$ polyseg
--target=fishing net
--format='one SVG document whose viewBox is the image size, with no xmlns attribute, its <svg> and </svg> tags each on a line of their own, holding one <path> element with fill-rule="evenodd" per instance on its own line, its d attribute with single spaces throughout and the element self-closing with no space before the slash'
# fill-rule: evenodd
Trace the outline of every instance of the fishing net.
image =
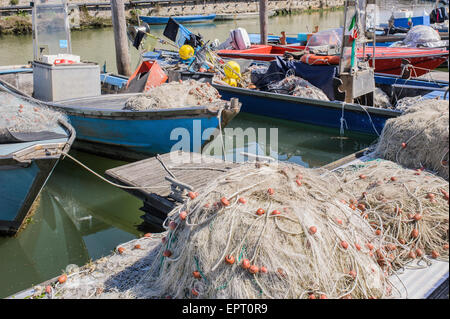
<svg viewBox="0 0 450 319">
<path fill-rule="evenodd" d="M 64 120 L 65 116 L 59 112 L 50 109 L 42 104 L 32 103 L 24 99 L 5 91 L 0 90 L 0 140 L 6 139 L 9 137 L 9 133 L 26 133 L 46 131 L 50 131 L 59 126 L 58 122 L 59 118 Z"/>
<path fill-rule="evenodd" d="M 449 178 L 449 168 L 448 164 L 449 156 L 449 101 L 433 100 L 420 101 L 407 109 L 402 116 L 388 120 L 385 125 L 375 152 L 379 157 L 390 160 L 412 169 L 425 168 L 448 180 Z"/>
<path fill-rule="evenodd" d="M 421 96 L 414 96 L 412 97 L 404 97 L 398 100 L 395 105 L 395 109 L 402 111 L 405 111 L 410 107 L 418 103 L 419 102 L 424 100 L 425 99 Z"/>
<path fill-rule="evenodd" d="M 424 25 L 418 25 L 411 28 L 406 35 L 404 39 L 399 46 L 412 47 L 446 47 L 446 42 L 442 41 L 438 31 L 434 30 L 432 27 Z"/>
<path fill-rule="evenodd" d="M 309 82 L 299 77 L 291 75 L 292 76 L 288 76 L 282 80 L 268 85 L 268 91 L 277 93 L 286 94 L 297 96 L 305 98 L 309 98 L 327 101 L 329 100 L 325 93 L 320 89 L 316 87 Z"/>
<path fill-rule="evenodd" d="M 139 298 L 163 298 L 167 296 L 174 298 L 334 298 L 378 298 L 389 295 L 389 283 L 365 244 L 379 245 L 379 239 L 365 220 L 346 205 L 338 201 L 336 195 L 335 180 L 332 176 L 322 177 L 314 170 L 286 164 L 265 164 L 245 163 L 234 169 L 212 182 L 191 200 L 170 213 L 165 225 L 169 229 L 156 259 L 139 285 L 132 289 L 132 294 Z"/>
<path fill-rule="evenodd" d="M 155 109 L 174 108 L 178 108 L 210 104 L 216 102 L 221 101 L 219 92 L 209 83 L 204 83 L 193 80 L 187 80 L 189 81 L 172 82 L 163 84 L 159 86 L 150 89 L 143 94 L 134 96 L 127 100 L 125 104 L 124 110 L 130 110 L 139 111 Z"/>
<path fill-rule="evenodd" d="M 392 108 L 392 104 L 391 104 L 389 96 L 381 89 L 377 87 L 374 92 L 374 107 L 390 109 Z"/>
<path fill-rule="evenodd" d="M 377 160 L 341 169 L 336 173 L 341 183 L 343 199 L 373 227 L 373 231 L 380 239 L 379 246 L 375 246 L 373 252 L 380 266 L 388 273 L 406 266 L 412 268 L 425 267 L 429 262 L 430 258 L 439 259 L 448 262 L 449 198 L 449 185 L 447 181 L 429 172 L 404 168 L 394 162 L 383 160 Z M 423 261 L 417 264 L 411 261 Z"/>
</svg>

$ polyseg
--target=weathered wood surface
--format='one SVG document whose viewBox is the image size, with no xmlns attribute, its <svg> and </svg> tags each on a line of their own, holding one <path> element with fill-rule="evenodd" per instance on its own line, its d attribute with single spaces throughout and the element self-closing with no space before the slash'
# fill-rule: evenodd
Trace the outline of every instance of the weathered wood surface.
<svg viewBox="0 0 450 319">
<path fill-rule="evenodd" d="M 107 170 L 105 174 L 107 178 L 121 185 L 137 187 L 141 187 L 141 189 L 125 190 L 144 201 L 144 207 L 140 209 L 147 213 L 143 218 L 146 221 L 151 221 L 155 223 L 162 221 L 170 210 L 180 203 L 171 195 L 172 189 L 171 190 L 172 183 L 165 177 L 170 177 L 182 183 L 190 185 L 196 191 L 200 189 L 212 180 L 239 164 L 230 162 L 226 162 L 216 158 L 204 156 L 197 153 L 187 153 L 178 151 L 158 156 L 162 162 L 160 162 L 157 157 L 154 157 Z M 173 177 L 164 167 L 162 163 L 166 166 L 173 175 Z M 144 189 L 151 186 L 152 188 Z"/>
<path fill-rule="evenodd" d="M 117 69 L 119 74 L 127 76 L 131 76 L 132 72 L 130 64 L 130 57 L 128 49 L 128 40 L 126 30 L 127 24 L 126 26 L 125 7 L 124 0 L 111 0 L 111 10 L 115 44 L 116 58 Z"/>
</svg>

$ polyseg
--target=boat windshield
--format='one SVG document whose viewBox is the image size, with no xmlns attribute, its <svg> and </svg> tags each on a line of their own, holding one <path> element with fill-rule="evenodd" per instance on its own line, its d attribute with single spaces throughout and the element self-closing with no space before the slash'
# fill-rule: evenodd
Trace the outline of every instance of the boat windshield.
<svg viewBox="0 0 450 319">
<path fill-rule="evenodd" d="M 308 41 L 306 46 L 306 50 L 311 51 L 315 51 L 318 49 L 331 47 L 335 47 L 339 50 L 341 46 L 342 40 L 342 28 L 338 28 L 334 29 L 331 29 L 318 32 L 313 34 Z"/>
</svg>

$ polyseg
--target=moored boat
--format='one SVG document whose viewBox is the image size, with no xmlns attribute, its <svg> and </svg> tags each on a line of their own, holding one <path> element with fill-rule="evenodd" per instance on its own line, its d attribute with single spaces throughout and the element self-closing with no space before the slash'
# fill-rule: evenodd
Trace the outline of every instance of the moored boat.
<svg viewBox="0 0 450 319">
<path fill-rule="evenodd" d="M 190 23 L 206 23 L 211 22 L 216 18 L 216 14 L 210 14 L 208 15 L 196 15 L 174 16 L 170 17 L 156 16 L 139 16 L 139 19 L 144 22 L 151 25 L 168 24 L 166 23 L 170 20 L 168 19 L 171 18 L 177 21 L 177 22 L 189 24 Z"/>
<path fill-rule="evenodd" d="M 61 117 L 57 124 L 44 130 L 30 128 L 31 123 L 27 124 L 26 132 L 17 131 L 4 126 L 0 127 L 0 233 L 10 235 L 17 233 L 24 223 L 27 217 L 34 209 L 33 205 L 61 157 L 63 152 L 68 152 L 75 138 L 75 131 L 71 125 Z M 8 108 L 12 102 L 17 109 L 17 115 L 12 116 L 20 117 L 21 105 L 27 105 L 27 100 L 11 94 L 0 85 L 0 104 L 6 105 L 8 99 Z M 32 103 L 36 114 L 43 109 L 37 104 Z M 8 112 L 4 111 L 1 115 L 5 117 Z"/>
<path fill-rule="evenodd" d="M 401 75 L 403 71 L 403 66 L 405 62 L 413 67 L 415 71 L 414 76 L 421 76 L 436 68 L 449 59 L 449 51 L 442 49 L 395 48 L 383 47 L 377 47 L 375 51 L 375 72 L 396 75 Z M 300 53 L 307 47 L 290 45 L 285 46 L 275 45 L 252 45 L 249 49 L 239 50 L 218 50 L 218 55 L 225 58 L 242 59 L 247 59 L 261 61 L 271 61 L 288 53 Z M 358 50 L 357 56 L 360 60 L 364 59 L 369 61 L 369 65 L 372 66 L 372 50 L 366 50 L 364 55 L 363 50 Z"/>
</svg>

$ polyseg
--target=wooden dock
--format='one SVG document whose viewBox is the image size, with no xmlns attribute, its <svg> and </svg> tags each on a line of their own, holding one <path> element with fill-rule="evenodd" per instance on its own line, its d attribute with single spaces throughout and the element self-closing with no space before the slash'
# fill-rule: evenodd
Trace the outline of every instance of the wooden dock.
<svg viewBox="0 0 450 319">
<path fill-rule="evenodd" d="M 181 152 L 173 152 L 128 164 L 108 170 L 104 173 L 108 179 L 118 184 L 131 187 L 136 187 L 141 189 L 124 189 L 128 192 L 136 196 L 144 202 L 144 206 L 140 209 L 146 213 L 142 217 L 146 223 L 154 224 L 161 224 L 165 219 L 167 215 L 174 207 L 183 202 L 183 199 L 189 190 L 196 191 L 212 180 L 239 164 L 228 162 L 215 158 L 206 156 L 196 153 L 187 153 Z M 180 195 L 184 192 L 184 197 Z"/>
</svg>

